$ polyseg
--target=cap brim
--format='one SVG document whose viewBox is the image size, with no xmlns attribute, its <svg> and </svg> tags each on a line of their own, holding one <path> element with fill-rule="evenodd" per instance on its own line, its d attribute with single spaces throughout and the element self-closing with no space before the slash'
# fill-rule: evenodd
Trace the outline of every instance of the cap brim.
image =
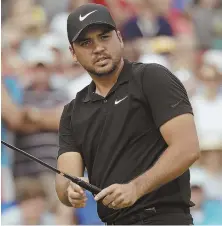
<svg viewBox="0 0 222 226">
<path fill-rule="evenodd" d="M 103 21 L 95 21 L 93 22 L 92 22 L 88 24 L 84 27 L 76 34 L 72 40 L 72 42 L 75 42 L 77 38 L 78 38 L 82 31 L 89 27 L 89 26 L 98 24 L 99 25 L 103 25 L 103 24 L 111 27 L 115 29 L 117 28 L 113 25 L 109 23 L 107 23 Z"/>
</svg>

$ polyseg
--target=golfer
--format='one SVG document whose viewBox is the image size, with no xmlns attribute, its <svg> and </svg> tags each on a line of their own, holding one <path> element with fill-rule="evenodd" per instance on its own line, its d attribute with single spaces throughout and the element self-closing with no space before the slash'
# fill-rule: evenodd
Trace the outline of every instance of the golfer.
<svg viewBox="0 0 222 226">
<path fill-rule="evenodd" d="M 99 216 L 105 224 L 163 225 L 186 225 L 193 224 L 190 208 L 195 204 L 190 201 L 190 182 L 189 167 L 200 157 L 198 140 L 191 106 L 185 88 L 177 78 L 166 68 L 157 64 L 145 64 L 129 61 L 123 58 L 123 51 L 124 45 L 120 33 L 117 29 L 115 23 L 106 7 L 96 4 L 86 4 L 78 8 L 68 16 L 67 29 L 70 48 L 74 61 L 82 65 L 92 79 L 91 83 L 77 94 L 76 98 L 64 107 L 60 122 L 59 135 L 58 169 L 65 172 L 78 177 L 83 177 L 86 167 L 90 183 L 102 189 L 95 197 Z M 84 190 L 77 185 L 58 175 L 56 181 L 56 189 L 60 201 L 66 205 L 81 208 L 86 205 L 86 196 Z"/>
</svg>

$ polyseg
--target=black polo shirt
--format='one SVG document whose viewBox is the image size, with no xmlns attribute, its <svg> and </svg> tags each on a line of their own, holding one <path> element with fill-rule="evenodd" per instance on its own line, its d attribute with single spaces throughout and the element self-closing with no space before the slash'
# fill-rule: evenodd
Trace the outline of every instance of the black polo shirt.
<svg viewBox="0 0 222 226">
<path fill-rule="evenodd" d="M 93 82 L 77 94 L 76 99 L 65 106 L 61 119 L 59 133 L 59 140 L 60 144 L 59 155 L 66 152 L 80 152 L 88 172 L 90 182 L 98 187 L 103 188 L 115 183 L 126 183 L 152 167 L 167 147 L 166 143 L 161 135 L 159 128 L 169 120 L 179 115 L 193 112 L 185 89 L 181 83 L 171 72 L 161 65 L 153 64 L 132 63 L 124 59 L 124 66 L 116 83 L 105 98 L 95 93 L 95 85 Z M 119 215 L 124 216 L 140 209 L 165 204 L 191 207 L 190 196 L 189 171 L 186 171 L 183 175 L 153 192 L 144 196 L 131 207 L 118 211 L 108 208 L 101 204 L 98 204 L 98 213 L 103 221 L 112 221 L 116 216 L 115 211 Z"/>
</svg>

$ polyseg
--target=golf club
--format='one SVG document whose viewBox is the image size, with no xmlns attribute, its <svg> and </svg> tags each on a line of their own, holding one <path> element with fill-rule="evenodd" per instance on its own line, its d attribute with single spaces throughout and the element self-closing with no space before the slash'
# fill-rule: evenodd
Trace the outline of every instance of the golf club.
<svg viewBox="0 0 222 226">
<path fill-rule="evenodd" d="M 73 182 L 77 184 L 83 188 L 89 191 L 93 194 L 95 195 L 99 193 L 101 190 L 101 189 L 91 184 L 84 181 L 77 177 L 72 176 L 60 171 L 57 169 L 51 166 L 37 158 L 16 147 L 13 146 L 2 140 L 1 139 L 1 143 L 6 146 L 13 150 L 17 151 L 33 160 L 50 169 L 58 174 L 59 174 Z"/>
</svg>

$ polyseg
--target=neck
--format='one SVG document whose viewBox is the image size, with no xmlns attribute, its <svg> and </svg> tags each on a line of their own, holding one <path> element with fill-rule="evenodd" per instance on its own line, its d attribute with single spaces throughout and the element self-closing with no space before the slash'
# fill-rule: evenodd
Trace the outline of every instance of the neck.
<svg viewBox="0 0 222 226">
<path fill-rule="evenodd" d="M 100 77 L 93 75 L 91 75 L 92 78 L 95 83 L 96 87 L 96 91 L 94 91 L 100 95 L 105 97 L 116 82 L 123 67 L 124 63 L 123 59 L 121 59 L 121 60 L 115 71 L 114 71 L 109 75 Z"/>
</svg>

